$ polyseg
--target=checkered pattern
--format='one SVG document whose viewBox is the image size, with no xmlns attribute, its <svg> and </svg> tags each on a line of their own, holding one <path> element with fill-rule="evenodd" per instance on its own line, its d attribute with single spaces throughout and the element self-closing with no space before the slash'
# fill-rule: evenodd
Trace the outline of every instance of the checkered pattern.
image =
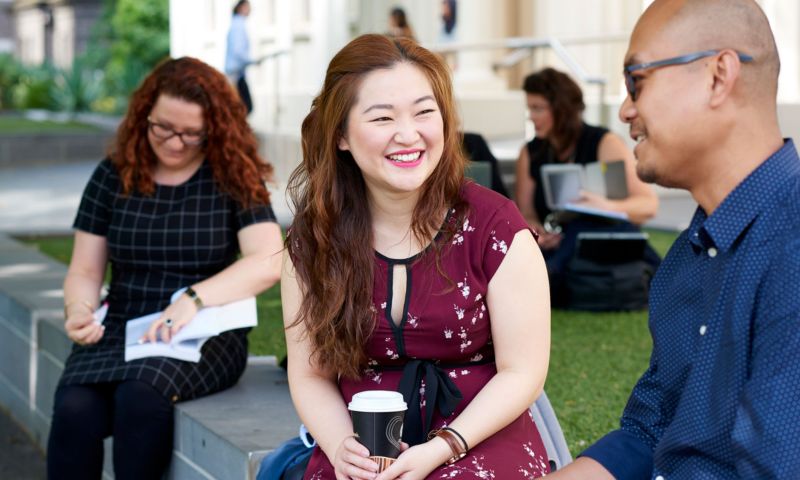
<svg viewBox="0 0 800 480">
<path fill-rule="evenodd" d="M 112 274 L 108 297 L 109 309 L 104 337 L 97 345 L 75 346 L 66 364 L 60 384 L 81 384 L 136 379 L 150 383 L 173 401 L 185 400 L 223 389 L 235 383 L 245 368 L 247 353 L 247 329 L 226 332 L 205 342 L 201 361 L 194 364 L 160 356 L 124 362 L 125 322 L 129 319 L 164 309 L 174 291 L 212 276 L 235 261 L 238 253 L 237 231 L 253 223 L 276 221 L 271 207 L 267 205 L 245 210 L 216 187 L 210 166 L 206 163 L 185 183 L 177 186 L 157 185 L 152 197 L 138 194 L 122 195 L 119 177 L 110 161 L 105 159 L 94 172 L 85 190 L 74 225 L 79 230 L 106 237 Z"/>
</svg>

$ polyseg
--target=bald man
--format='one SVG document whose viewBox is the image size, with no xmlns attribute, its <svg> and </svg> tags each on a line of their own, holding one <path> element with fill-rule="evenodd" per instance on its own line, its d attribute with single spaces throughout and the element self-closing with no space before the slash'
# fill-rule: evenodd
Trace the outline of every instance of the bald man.
<svg viewBox="0 0 800 480">
<path fill-rule="evenodd" d="M 620 110 L 620 118 L 630 125 L 630 135 L 636 140 L 637 174 L 645 181 L 687 189 L 699 205 L 688 229 L 679 236 L 651 284 L 650 320 L 653 348 L 650 365 L 633 390 L 617 430 L 607 434 L 552 478 L 599 479 L 749 479 L 800 478 L 800 161 L 792 141 L 782 139 L 775 110 L 779 61 L 774 39 L 766 17 L 755 2 L 748 0 L 656 0 L 645 12 L 634 29 L 625 61 L 628 96 Z"/>
</svg>

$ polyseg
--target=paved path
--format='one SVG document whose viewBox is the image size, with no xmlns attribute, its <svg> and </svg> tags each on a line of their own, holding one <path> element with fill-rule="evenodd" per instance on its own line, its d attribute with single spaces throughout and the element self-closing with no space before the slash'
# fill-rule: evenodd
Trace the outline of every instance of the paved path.
<svg viewBox="0 0 800 480">
<path fill-rule="evenodd" d="M 46 468 L 43 453 L 32 442 L 30 438 L 20 428 L 17 424 L 12 421 L 5 411 L 0 410 L 0 479 L 17 480 L 44 480 L 46 476 Z"/>
</svg>

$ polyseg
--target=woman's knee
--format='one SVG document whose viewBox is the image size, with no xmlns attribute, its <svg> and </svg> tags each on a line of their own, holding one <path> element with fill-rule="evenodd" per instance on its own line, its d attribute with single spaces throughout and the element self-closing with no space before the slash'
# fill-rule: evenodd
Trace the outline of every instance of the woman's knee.
<svg viewBox="0 0 800 480">
<path fill-rule="evenodd" d="M 107 423 L 109 415 L 109 399 L 101 387 L 93 385 L 60 386 L 55 395 L 53 415 L 53 423 L 65 426 L 74 426 L 84 431 L 100 431 L 106 436 L 108 428 Z M 90 427 L 96 425 L 95 429 Z"/>
<path fill-rule="evenodd" d="M 151 385 L 137 380 L 121 382 L 115 393 L 115 416 L 129 419 L 134 422 L 163 421 L 172 419 L 174 407 L 168 399 Z"/>
</svg>

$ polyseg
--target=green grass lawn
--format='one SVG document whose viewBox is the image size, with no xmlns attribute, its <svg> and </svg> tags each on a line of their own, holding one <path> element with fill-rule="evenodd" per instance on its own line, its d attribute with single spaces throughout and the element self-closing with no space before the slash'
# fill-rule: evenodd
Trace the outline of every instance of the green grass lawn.
<svg viewBox="0 0 800 480">
<path fill-rule="evenodd" d="M 45 121 L 36 121 L 12 115 L 0 115 L 0 135 L 5 134 L 33 133 L 88 132 L 100 131 L 96 127 L 72 121 L 65 122 Z"/>
<path fill-rule="evenodd" d="M 552 316 L 552 338 L 550 368 L 545 389 L 555 409 L 573 456 L 607 432 L 618 426 L 618 420 L 633 385 L 648 365 L 651 343 L 647 326 L 647 312 L 632 312 L 592 313 L 555 310 Z M 258 297 L 259 325 L 249 335 L 251 353 L 257 355 L 274 355 L 281 359 L 285 354 L 279 284 Z M 72 237 L 39 237 L 21 239 L 47 254 L 67 264 L 71 255 Z M 663 256 L 676 237 L 676 233 L 649 230 L 651 244 Z"/>
</svg>

